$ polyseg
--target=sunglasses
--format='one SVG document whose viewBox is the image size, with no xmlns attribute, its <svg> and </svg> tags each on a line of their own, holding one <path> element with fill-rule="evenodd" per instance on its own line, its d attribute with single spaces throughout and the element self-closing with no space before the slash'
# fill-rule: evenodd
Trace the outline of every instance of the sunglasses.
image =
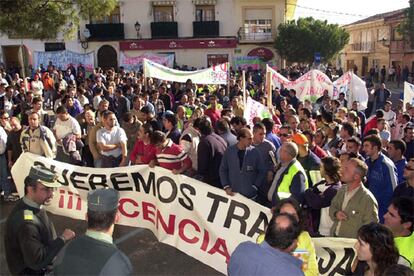
<svg viewBox="0 0 414 276">
<path fill-rule="evenodd" d="M 284 137 L 289 137 L 290 135 L 291 134 L 281 133 L 278 135 Z"/>
<path fill-rule="evenodd" d="M 414 168 L 410 168 L 409 165 L 406 165 L 405 168 L 406 169 L 410 171 L 414 171 Z"/>
</svg>

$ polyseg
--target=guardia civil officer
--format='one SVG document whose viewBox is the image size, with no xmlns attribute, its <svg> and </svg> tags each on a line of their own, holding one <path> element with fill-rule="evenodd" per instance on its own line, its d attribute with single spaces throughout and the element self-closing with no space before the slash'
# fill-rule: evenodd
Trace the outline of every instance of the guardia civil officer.
<svg viewBox="0 0 414 276">
<path fill-rule="evenodd" d="M 119 276 L 132 274 L 132 267 L 130 261 L 127 256 L 120 251 L 113 243 L 112 235 L 114 230 L 114 224 L 119 218 L 118 210 L 119 192 L 113 189 L 106 188 L 90 191 L 88 197 L 87 221 L 88 227 L 86 234 L 78 237 L 66 245 L 58 255 L 54 264 L 54 275 L 115 275 Z"/>
<path fill-rule="evenodd" d="M 56 182 L 56 175 L 48 169 L 39 166 L 35 166 L 30 169 L 29 175 L 24 180 L 25 195 L 16 205 L 9 216 L 6 223 L 5 240 L 5 246 L 6 258 L 10 272 L 14 275 L 43 275 L 51 271 L 51 263 L 60 250 L 68 240 L 74 238 L 75 234 L 71 229 L 65 229 L 62 235 L 57 237 L 55 229 L 46 212 L 42 205 L 48 205 L 53 197 L 54 190 L 61 185 Z"/>
</svg>

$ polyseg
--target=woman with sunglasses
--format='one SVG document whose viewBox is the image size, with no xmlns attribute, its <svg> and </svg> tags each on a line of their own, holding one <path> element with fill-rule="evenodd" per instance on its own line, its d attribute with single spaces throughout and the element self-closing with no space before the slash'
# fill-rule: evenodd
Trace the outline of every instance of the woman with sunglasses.
<svg viewBox="0 0 414 276">
<path fill-rule="evenodd" d="M 398 250 L 395 245 L 392 232 L 386 227 L 378 223 L 371 223 L 361 227 L 358 232 L 358 238 L 355 247 L 357 255 L 357 258 L 352 265 L 351 272 L 346 273 L 346 275 L 373 275 L 371 276 L 381 275 L 387 267 L 397 264 L 399 256 Z"/>
</svg>

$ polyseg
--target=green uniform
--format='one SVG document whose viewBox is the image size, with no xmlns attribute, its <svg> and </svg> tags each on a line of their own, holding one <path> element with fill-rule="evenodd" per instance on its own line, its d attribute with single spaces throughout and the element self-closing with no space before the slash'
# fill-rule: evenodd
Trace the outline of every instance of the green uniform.
<svg viewBox="0 0 414 276">
<path fill-rule="evenodd" d="M 42 275 L 46 273 L 51 264 L 53 259 L 64 245 L 64 239 L 56 237 L 56 233 L 53 225 L 50 221 L 45 210 L 40 208 L 40 206 L 26 198 L 22 198 L 17 204 L 8 218 L 6 223 L 5 240 L 5 246 L 6 258 L 10 272 L 14 275 Z"/>
<path fill-rule="evenodd" d="M 104 233 L 88 230 L 86 234 L 75 239 L 67 244 L 56 259 L 54 267 L 54 275 L 128 275 L 132 275 L 132 267 L 129 259 L 112 243 L 112 237 Z"/>
</svg>

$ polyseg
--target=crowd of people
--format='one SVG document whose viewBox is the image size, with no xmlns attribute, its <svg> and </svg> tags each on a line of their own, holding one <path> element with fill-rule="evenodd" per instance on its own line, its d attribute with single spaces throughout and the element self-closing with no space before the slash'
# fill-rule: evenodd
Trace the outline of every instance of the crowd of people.
<svg viewBox="0 0 414 276">
<path fill-rule="evenodd" d="M 82 65 L 62 71 L 50 64 L 45 68 L 38 68 L 29 78 L 23 79 L 16 73 L 11 76 L 0 70 L 0 182 L 5 201 L 15 201 L 10 169 L 23 152 L 29 152 L 70 164 L 99 168 L 115 168 L 134 165 L 160 166 L 176 174 L 184 174 L 225 191 L 230 196 L 238 193 L 271 209 L 274 215 L 261 241 L 256 244 L 241 244 L 234 253 L 229 264 L 229 274 L 239 275 L 241 271 L 271 273 L 268 260 L 279 257 L 279 262 L 274 262 L 274 269 L 280 269 L 280 264 L 286 264 L 286 273 L 303 270 L 307 276 L 317 273 L 316 257 L 310 237 L 340 237 L 357 239 L 358 262 L 350 273 L 357 275 L 363 271 L 378 275 L 400 262 L 414 269 L 414 255 L 411 249 L 414 243 L 414 107 L 409 104 L 393 103 L 384 82 L 369 91 L 369 101 L 367 109 L 356 101 L 348 103 L 343 92 L 334 100 L 327 91 L 314 103 L 300 100 L 293 89 L 275 88 L 272 94 L 271 118 L 255 117 L 251 126 L 243 116 L 245 107 L 243 102 L 242 73 L 232 70 L 229 86 L 198 85 L 189 80 L 184 84 L 153 79 L 144 79 L 141 73 L 96 69 L 87 78 Z M 266 104 L 265 77 L 261 71 L 248 71 L 245 79 L 247 96 Z M 284 254 L 294 252 L 298 247 L 312 253 L 305 268 Z M 303 69 L 291 68 L 282 72 L 290 78 L 300 77 Z M 284 210 L 282 203 L 287 203 L 294 212 Z M 277 247 L 282 255 L 272 252 Z M 261 259 L 253 263 L 246 260 Z M 384 246 L 388 251 L 377 249 Z"/>
</svg>

